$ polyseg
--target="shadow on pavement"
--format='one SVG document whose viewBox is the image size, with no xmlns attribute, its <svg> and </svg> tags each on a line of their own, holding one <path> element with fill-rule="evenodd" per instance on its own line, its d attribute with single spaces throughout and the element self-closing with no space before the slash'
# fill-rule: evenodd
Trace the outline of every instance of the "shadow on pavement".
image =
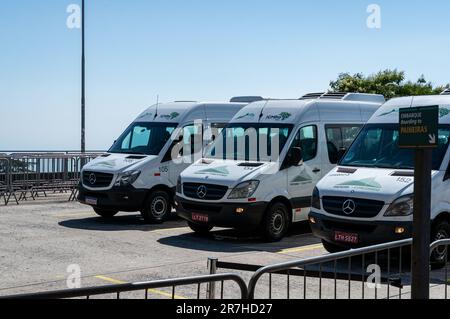
<svg viewBox="0 0 450 319">
<path fill-rule="evenodd" d="M 213 231 L 207 236 L 201 236 L 191 232 L 175 236 L 159 238 L 158 242 L 161 244 L 179 248 L 185 248 L 195 250 L 214 252 L 244 252 L 251 251 L 278 252 L 295 247 L 311 245 L 320 243 L 320 241 L 311 235 L 308 223 L 298 223 L 293 226 L 287 236 L 282 241 L 271 243 L 266 242 L 254 232 L 245 232 L 232 229 L 224 229 Z"/>
<path fill-rule="evenodd" d="M 121 215 L 119 214 L 112 218 L 108 219 L 96 216 L 84 218 L 64 220 L 58 223 L 61 226 L 69 228 L 86 230 L 105 231 L 127 231 L 131 230 L 150 231 L 175 228 L 178 227 L 185 227 L 186 225 L 184 221 L 180 220 L 177 216 L 173 215 L 170 216 L 168 221 L 162 224 L 148 224 L 141 218 L 140 214 L 135 214 Z"/>
</svg>

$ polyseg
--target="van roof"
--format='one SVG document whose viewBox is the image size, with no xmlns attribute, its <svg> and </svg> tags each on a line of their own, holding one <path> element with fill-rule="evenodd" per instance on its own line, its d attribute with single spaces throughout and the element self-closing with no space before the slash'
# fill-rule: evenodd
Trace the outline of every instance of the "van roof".
<svg viewBox="0 0 450 319">
<path fill-rule="evenodd" d="M 368 122 L 369 123 L 398 123 L 399 119 L 399 108 L 405 108 L 431 106 L 439 105 L 440 115 L 439 122 L 443 124 L 450 124 L 450 95 L 440 94 L 442 95 L 414 96 L 403 97 L 391 99 L 378 109 Z"/>
<path fill-rule="evenodd" d="M 327 94 L 321 93 L 311 93 L 307 96 L 303 96 L 301 99 L 283 100 L 266 100 L 250 103 L 239 111 L 230 122 L 235 123 L 280 123 L 293 124 L 311 121 L 322 121 L 345 122 L 352 121 L 356 122 L 367 121 L 374 112 L 381 106 L 384 101 L 384 97 L 378 95 L 347 93 L 332 97 L 331 96 L 323 97 Z"/>
<path fill-rule="evenodd" d="M 380 94 L 357 93 L 351 92 L 328 92 L 326 93 L 320 92 L 318 93 L 310 93 L 306 94 L 300 98 L 300 100 L 317 99 L 341 100 L 348 101 L 353 101 L 368 102 L 379 103 L 381 104 L 385 102 L 384 96 Z"/>
<path fill-rule="evenodd" d="M 442 92 L 441 95 L 450 95 L 450 88 L 448 88 Z"/>
<path fill-rule="evenodd" d="M 149 107 L 136 118 L 134 122 L 166 122 L 181 123 L 186 120 L 187 117 L 196 116 L 196 118 L 203 119 L 205 110 L 208 109 L 223 110 L 224 106 L 234 110 L 244 107 L 247 103 L 214 102 L 203 102 L 181 101 L 176 102 L 162 103 L 156 104 Z"/>
</svg>

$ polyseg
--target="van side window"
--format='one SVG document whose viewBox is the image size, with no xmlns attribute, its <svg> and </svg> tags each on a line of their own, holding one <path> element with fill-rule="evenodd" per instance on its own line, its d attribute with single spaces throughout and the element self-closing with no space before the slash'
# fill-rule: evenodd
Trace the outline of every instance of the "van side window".
<svg viewBox="0 0 450 319">
<path fill-rule="evenodd" d="M 310 126 L 307 126 L 300 129 L 297 133 L 295 137 L 291 147 L 299 147 L 302 149 L 303 157 L 303 161 L 307 161 L 311 160 L 315 158 L 317 154 L 318 145 L 317 136 L 317 128 L 314 124 Z"/>
<path fill-rule="evenodd" d="M 330 163 L 337 164 L 339 157 L 339 151 L 343 150 L 348 149 L 353 141 L 356 137 L 360 130 L 363 125 L 326 125 L 325 128 L 326 133 L 328 154 Z"/>
</svg>

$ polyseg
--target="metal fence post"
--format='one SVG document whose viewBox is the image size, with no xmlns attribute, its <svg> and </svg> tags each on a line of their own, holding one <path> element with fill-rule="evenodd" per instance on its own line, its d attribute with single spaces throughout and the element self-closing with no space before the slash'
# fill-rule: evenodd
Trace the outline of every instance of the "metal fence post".
<svg viewBox="0 0 450 319">
<path fill-rule="evenodd" d="M 217 263 L 218 259 L 216 258 L 208 258 L 208 266 L 210 275 L 216 274 L 217 270 Z M 209 282 L 207 286 L 207 299 L 215 299 L 215 291 L 216 285 L 215 287 L 215 282 Z"/>
</svg>

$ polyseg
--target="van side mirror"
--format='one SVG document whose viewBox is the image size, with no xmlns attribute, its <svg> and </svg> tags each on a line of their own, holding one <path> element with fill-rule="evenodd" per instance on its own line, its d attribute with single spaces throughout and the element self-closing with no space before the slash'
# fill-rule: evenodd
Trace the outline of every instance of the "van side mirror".
<svg viewBox="0 0 450 319">
<path fill-rule="evenodd" d="M 345 154 L 347 150 L 347 149 L 343 147 L 344 148 L 340 148 L 337 154 L 337 162 L 341 162 L 340 161 Z"/>
<path fill-rule="evenodd" d="M 302 147 L 292 147 L 289 152 L 287 162 L 288 166 L 300 166 L 303 159 Z"/>
</svg>

